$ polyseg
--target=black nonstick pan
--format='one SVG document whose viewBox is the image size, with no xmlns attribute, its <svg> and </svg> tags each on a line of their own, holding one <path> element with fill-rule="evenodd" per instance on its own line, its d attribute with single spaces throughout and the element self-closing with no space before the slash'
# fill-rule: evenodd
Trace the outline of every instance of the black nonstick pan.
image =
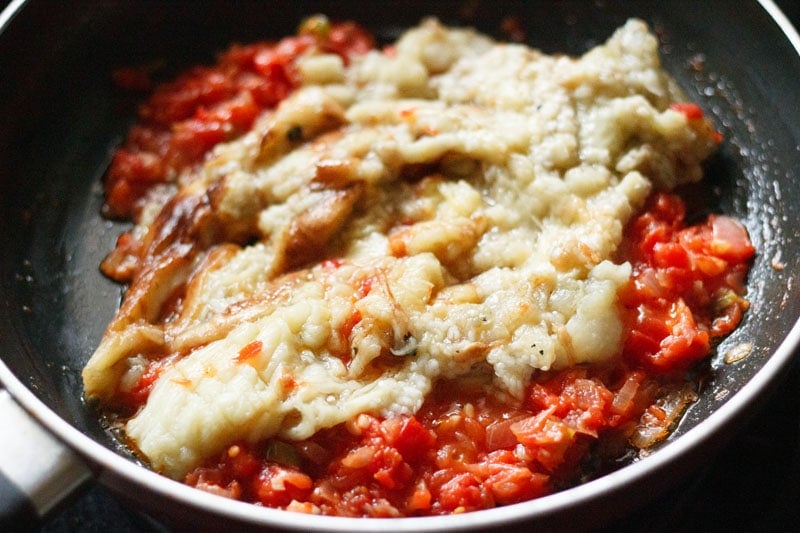
<svg viewBox="0 0 800 533">
<path fill-rule="evenodd" d="M 181 528 L 246 528 L 333 531 L 408 531 L 485 530 L 489 528 L 591 529 L 632 512 L 691 473 L 696 466 L 713 455 L 760 408 L 785 377 L 800 340 L 800 241 L 800 38 L 773 2 L 614 1 L 494 2 L 479 0 L 432 2 L 159 2 L 97 1 L 13 1 L 0 17 L 0 383 L 0 475 L 3 527 L 33 527 L 36 514 L 47 514 L 74 489 L 94 479 L 128 504 Z M 102 277 L 97 266 L 126 225 L 101 218 L 101 181 L 112 151 L 135 118 L 137 97 L 114 88 L 110 72 L 121 66 L 158 62 L 166 72 L 209 61 L 229 44 L 289 35 L 304 16 L 319 12 L 360 22 L 388 41 L 429 14 L 451 24 L 467 24 L 502 38 L 503 21 L 514 16 L 531 43 L 545 51 L 578 54 L 599 43 L 632 15 L 646 20 L 659 34 L 664 65 L 714 120 L 726 140 L 709 164 L 705 184 L 687 192 L 693 214 L 726 213 L 745 222 L 757 251 L 747 286 L 751 307 L 739 329 L 719 346 L 700 397 L 668 441 L 650 456 L 584 485 L 530 502 L 458 516 L 389 520 L 318 517 L 259 508 L 197 491 L 148 471 L 124 451 L 83 403 L 80 372 L 116 310 L 123 288 Z M 752 348 L 745 359 L 726 364 L 726 351 L 745 342 Z M 21 499 L 20 474 L 35 493 L 32 502 Z M 22 439 L 41 432 L 47 439 L 43 449 Z M 56 467 L 56 480 L 37 476 Z"/>
</svg>

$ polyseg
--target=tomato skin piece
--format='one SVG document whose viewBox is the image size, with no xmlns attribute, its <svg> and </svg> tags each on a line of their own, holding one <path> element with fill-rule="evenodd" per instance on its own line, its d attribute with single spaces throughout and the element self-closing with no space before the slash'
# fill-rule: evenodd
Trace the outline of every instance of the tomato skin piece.
<svg viewBox="0 0 800 533">
<path fill-rule="evenodd" d="M 549 476 L 545 474 L 531 471 L 528 467 L 516 464 L 512 452 L 504 451 L 502 456 L 494 453 L 488 466 L 489 471 L 483 482 L 489 489 L 496 504 L 505 505 L 529 500 L 544 495 L 550 491 L 549 482 Z"/>
<path fill-rule="evenodd" d="M 381 486 L 387 489 L 393 489 L 405 487 L 412 476 L 412 469 L 404 460 L 404 458 L 396 448 L 388 446 L 378 449 L 368 469 L 373 473 L 372 476 Z"/>
<path fill-rule="evenodd" d="M 698 327 L 691 311 L 684 302 L 679 301 L 664 310 L 646 306 L 640 309 L 640 319 L 634 326 L 636 333 L 631 335 L 625 345 L 624 352 L 627 357 L 639 364 L 663 372 L 670 372 L 685 368 L 706 356 L 710 350 L 709 334 Z"/>
<path fill-rule="evenodd" d="M 431 507 L 432 499 L 432 495 L 427 485 L 424 481 L 420 481 L 414 488 L 409 497 L 406 503 L 406 509 L 413 514 L 427 512 Z"/>
<path fill-rule="evenodd" d="M 323 43 L 323 49 L 330 53 L 334 53 L 341 56 L 344 60 L 347 66 L 353 56 L 362 55 L 375 48 L 375 42 L 372 36 L 365 29 L 354 23 L 350 22 L 344 22 L 332 26 L 329 34 L 327 38 Z"/>
<path fill-rule="evenodd" d="M 717 144 L 721 143 L 724 137 L 719 131 L 715 130 L 711 122 L 705 119 L 704 113 L 701 107 L 695 103 L 691 102 L 679 102 L 670 105 L 670 109 L 678 112 L 684 115 L 689 122 L 702 131 L 711 138 L 713 142 Z"/>
<path fill-rule="evenodd" d="M 552 416 L 555 409 L 553 406 L 551 409 L 543 411 L 536 415 L 512 425 L 511 430 L 517 438 L 519 442 L 534 450 L 536 459 L 546 471 L 553 472 L 560 466 L 563 461 L 568 448 L 573 444 L 576 434 L 575 430 L 556 417 Z"/>
<path fill-rule="evenodd" d="M 126 387 L 121 381 L 114 395 L 114 408 L 122 412 L 131 414 L 136 412 L 147 400 L 152 389 L 166 368 L 168 368 L 174 362 L 176 355 L 172 354 L 161 359 L 151 359 L 143 362 L 144 367 L 136 382 Z"/>
<path fill-rule="evenodd" d="M 423 426 L 415 417 L 411 416 L 405 420 L 399 433 L 393 445 L 407 462 L 416 462 L 426 455 L 436 442 L 436 436 Z"/>
<path fill-rule="evenodd" d="M 352 332 L 355 327 L 362 319 L 361 313 L 356 309 L 355 309 L 340 327 L 338 331 L 339 335 L 344 339 L 349 339 Z"/>
<path fill-rule="evenodd" d="M 266 506 L 279 508 L 287 506 L 293 501 L 302 501 L 307 499 L 313 487 L 313 482 L 310 477 L 292 468 L 283 467 L 275 464 L 265 466 L 252 481 L 251 489 L 260 503 Z"/>
<path fill-rule="evenodd" d="M 703 110 L 700 106 L 695 103 L 687 102 L 683 102 L 681 103 L 674 103 L 670 105 L 670 109 L 681 113 L 686 116 L 687 120 L 701 120 L 704 116 Z"/>
<path fill-rule="evenodd" d="M 259 340 L 255 340 L 246 345 L 240 349 L 235 359 L 238 362 L 243 362 L 256 357 L 261 354 L 263 347 L 263 342 Z"/>
<path fill-rule="evenodd" d="M 491 494 L 486 488 L 473 474 L 466 472 L 460 472 L 453 475 L 437 486 L 434 493 L 440 512 L 451 513 L 458 513 L 493 507 L 494 501 Z"/>
</svg>

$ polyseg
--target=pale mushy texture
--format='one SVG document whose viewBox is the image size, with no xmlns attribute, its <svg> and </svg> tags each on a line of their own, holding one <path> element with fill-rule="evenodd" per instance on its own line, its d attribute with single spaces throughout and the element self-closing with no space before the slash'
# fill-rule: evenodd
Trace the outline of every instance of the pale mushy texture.
<svg viewBox="0 0 800 533">
<path fill-rule="evenodd" d="M 668 108 L 683 96 L 659 64 L 656 40 L 641 21 L 631 20 L 602 45 L 580 58 L 544 55 L 523 45 L 498 43 L 470 30 L 444 28 L 432 19 L 405 33 L 391 53 L 371 52 L 346 67 L 336 55 L 307 55 L 298 61 L 304 84 L 275 110 L 262 117 L 244 138 L 216 147 L 199 175 L 181 177 L 184 185 L 173 202 L 148 206 L 136 230 L 140 236 L 167 220 L 192 220 L 191 238 L 165 242 L 130 289 L 122 308 L 84 372 L 86 395 L 106 400 L 137 381 L 152 354 L 174 354 L 143 407 L 124 427 L 128 437 L 155 469 L 177 478 L 237 440 L 253 442 L 273 436 L 299 440 L 365 412 L 386 415 L 416 412 L 437 379 L 465 376 L 484 378 L 492 388 L 488 393 L 519 401 L 532 372 L 614 357 L 621 349 L 622 327 L 616 292 L 630 278 L 630 265 L 611 262 L 626 223 L 655 187 L 666 189 L 701 178 L 701 163 L 717 146 L 711 127 Z M 178 311 L 164 315 L 164 303 L 185 284 Z"/>
</svg>

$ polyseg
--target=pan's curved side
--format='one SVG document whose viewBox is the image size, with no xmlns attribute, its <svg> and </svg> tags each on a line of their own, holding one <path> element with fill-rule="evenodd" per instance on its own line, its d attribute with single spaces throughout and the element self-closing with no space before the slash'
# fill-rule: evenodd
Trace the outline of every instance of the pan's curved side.
<svg viewBox="0 0 800 533">
<path fill-rule="evenodd" d="M 272 525 L 287 529 L 366 531 L 390 526 L 367 521 L 324 521 L 238 504 L 195 491 L 143 469 L 115 452 L 113 441 L 81 401 L 79 372 L 116 305 L 120 289 L 101 277 L 95 266 L 112 245 L 119 227 L 99 219 L 99 181 L 110 150 L 123 133 L 135 109 L 135 99 L 112 95 L 108 80 L 101 77 L 120 61 L 142 61 L 172 49 L 174 64 L 191 64 L 231 41 L 258 38 L 258 19 L 270 20 L 264 3 L 247 3 L 243 9 L 241 33 L 212 6 L 201 14 L 190 9 L 191 2 L 175 2 L 153 19 L 128 2 L 76 3 L 71 5 L 15 0 L 0 20 L 0 47 L 0 79 L 19 79 L 21 90 L 0 87 L 0 106 L 6 119 L 0 131 L 0 166 L 2 214 L 0 274 L 0 355 L 0 379 L 25 410 L 82 456 L 89 458 L 99 478 L 145 507 L 171 499 L 180 518 L 235 520 L 254 526 Z M 708 201 L 744 217 L 763 251 L 751 289 L 760 295 L 741 332 L 730 341 L 754 340 L 755 356 L 736 368 L 718 361 L 715 388 L 708 389 L 705 407 L 693 409 L 679 437 L 650 459 L 569 492 L 526 504 L 471 516 L 469 523 L 457 517 L 390 522 L 393 530 L 479 529 L 568 514 L 571 508 L 619 495 L 671 470 L 673 461 L 704 447 L 760 404 L 766 392 L 790 362 L 800 337 L 800 300 L 794 274 L 800 267 L 796 230 L 800 206 L 784 200 L 799 196 L 800 130 L 797 77 L 788 80 L 781 72 L 800 72 L 797 35 L 770 0 L 736 6 L 745 15 L 730 23 L 704 28 L 702 18 L 720 16 L 725 6 L 695 6 L 672 13 L 658 2 L 637 2 L 637 9 L 664 30 L 666 61 L 682 75 L 686 89 L 719 119 L 729 141 L 711 172 L 717 179 L 709 189 Z M 627 3 L 605 2 L 607 9 L 595 17 L 573 15 L 582 0 L 549 4 L 530 2 L 442 2 L 436 8 L 445 20 L 459 18 L 498 32 L 504 13 L 497 6 L 520 13 L 522 21 L 542 31 L 529 37 L 551 51 L 565 49 L 576 54 L 592 44 L 589 33 L 602 38 L 631 12 Z M 366 4 L 360 15 L 374 21 L 389 38 L 399 25 L 416 23 L 419 13 L 401 1 L 394 7 Z M 771 65 L 752 64 L 738 72 L 726 71 L 726 64 L 741 55 L 749 61 L 756 52 L 723 45 L 760 32 L 765 37 L 759 46 L 775 43 Z M 711 31 L 721 41 L 707 54 L 706 71 L 691 71 L 687 65 L 695 41 Z M 294 3 L 272 31 L 286 34 L 304 10 L 323 10 L 328 3 Z M 188 42 L 218 17 L 214 38 L 195 51 Z M 64 65 L 50 70 L 35 61 L 49 48 Z M 172 23 L 177 30 L 144 49 L 136 39 L 153 39 Z M 343 15 L 359 12 L 359 2 L 340 2 L 336 8 Z M 118 33 L 143 22 L 151 24 L 141 36 Z M 80 74 L 75 81 L 59 80 L 72 67 Z M 26 51 L 26 39 L 33 34 L 41 39 Z M 92 57 L 80 58 L 91 46 L 102 51 Z M 544 25 L 537 18 L 545 8 L 549 19 Z M 783 32 L 775 32 L 770 14 Z M 742 113 L 730 111 L 730 106 L 742 106 Z M 458 10 L 459 6 L 477 10 L 471 13 Z M 43 110 L 35 106 L 50 98 Z M 3 45 L 18 47 L 4 53 Z M 712 80 L 714 91 L 704 93 Z"/>
</svg>

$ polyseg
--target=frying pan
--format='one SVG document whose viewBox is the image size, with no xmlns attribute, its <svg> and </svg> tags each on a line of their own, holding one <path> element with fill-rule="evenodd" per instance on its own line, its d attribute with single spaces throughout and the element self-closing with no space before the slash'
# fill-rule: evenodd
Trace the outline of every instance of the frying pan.
<svg viewBox="0 0 800 533">
<path fill-rule="evenodd" d="M 0 482 L 4 527 L 28 524 L 90 478 L 101 483 L 125 501 L 169 523 L 189 527 L 254 527 L 314 531 L 431 531 L 526 527 L 584 529 L 599 526 L 620 513 L 630 512 L 683 477 L 729 439 L 739 425 L 754 414 L 785 375 L 800 339 L 800 308 L 798 223 L 800 210 L 800 38 L 771 0 L 736 2 L 569 0 L 553 2 L 502 2 L 483 0 L 428 2 L 239 2 L 13 1 L 0 17 L 0 336 L 0 432 Z M 101 180 L 112 151 L 132 123 L 139 98 L 114 89 L 109 73 L 121 66 L 157 63 L 165 74 L 211 59 L 229 44 L 289 35 L 302 17 L 316 12 L 359 21 L 387 41 L 428 14 L 452 24 L 468 24 L 502 38 L 502 20 L 514 15 L 532 44 L 547 52 L 581 53 L 604 40 L 631 15 L 646 19 L 660 36 L 664 65 L 714 120 L 726 138 L 719 152 L 709 163 L 705 182 L 687 192 L 692 213 L 723 212 L 743 220 L 758 251 L 748 283 L 751 308 L 739 329 L 716 349 L 699 399 L 669 439 L 649 456 L 573 489 L 530 502 L 458 516 L 390 520 L 317 517 L 260 508 L 197 491 L 149 471 L 123 450 L 82 401 L 80 372 L 115 311 L 124 289 L 102 277 L 97 266 L 126 225 L 101 218 Z M 7 481 L 27 468 L 25 476 L 35 490 L 32 501 L 17 500 L 19 486 Z M 725 364 L 725 352 L 744 342 L 752 347 L 746 359 Z M 36 469 L 48 471 L 54 466 L 56 479 L 38 479 Z M 45 439 L 45 449 L 21 439 L 36 435 Z"/>
</svg>

